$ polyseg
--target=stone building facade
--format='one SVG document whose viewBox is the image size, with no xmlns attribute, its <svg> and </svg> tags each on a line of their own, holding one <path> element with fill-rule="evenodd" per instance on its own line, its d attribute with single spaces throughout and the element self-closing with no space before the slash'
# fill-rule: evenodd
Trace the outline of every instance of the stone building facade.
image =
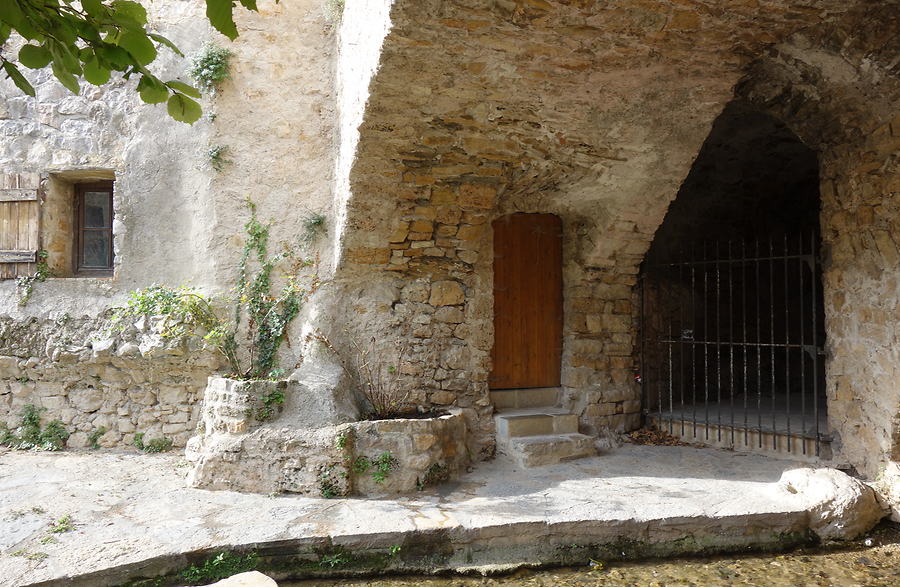
<svg viewBox="0 0 900 587">
<path fill-rule="evenodd" d="M 43 320 L 46 328 L 62 315 L 94 317 L 138 286 L 188 281 L 212 292 L 232 287 L 240 251 L 244 196 L 252 195 L 263 218 L 274 217 L 277 238 L 292 238 L 302 229 L 302 209 L 326 212 L 329 238 L 315 245 L 323 286 L 293 327 L 283 366 L 302 359 L 304 334 L 319 327 L 331 334 L 403 344 L 407 354 L 400 371 L 417 407 L 459 407 L 466 416 L 472 453 L 489 457 L 495 448 L 491 385 L 494 339 L 494 229 L 505 216 L 519 213 L 556 215 L 562 224 L 562 319 L 560 404 L 578 416 L 581 432 L 628 431 L 641 425 L 638 280 L 643 260 L 716 121 L 729 104 L 768 118 L 814 152 L 817 168 L 825 330 L 825 388 L 833 459 L 871 477 L 900 459 L 900 357 L 896 351 L 900 217 L 900 76 L 900 10 L 895 3 L 797 0 L 604 2 L 589 0 L 347 0 L 341 26 L 328 28 L 317 1 L 261 5 L 260 13 L 239 15 L 240 38 L 232 44 L 216 37 L 185 3 L 155 2 L 153 26 L 189 50 L 208 37 L 236 52 L 232 77 L 209 104 L 216 121 L 183 126 L 136 102 L 124 81 L 73 98 L 45 72 L 36 72 L 38 99 L 22 97 L 3 80 L 1 172 L 41 175 L 43 247 L 58 255 L 53 200 L 84 179 L 115 178 L 115 273 L 112 277 L 58 278 L 38 285 L 27 307 L 16 306 L 14 283 L 0 282 L 0 304 L 10 333 L 28 320 Z M 5 391 L 0 387 L 0 403 L 11 416 L 26 402 L 42 403 L 53 416 L 84 392 L 84 379 L 63 383 L 56 371 L 25 372 L 28 361 L 59 362 L 57 355 L 24 348 L 9 335 L 0 340 Z M 228 144 L 230 163 L 221 174 L 196 169 L 195 153 L 208 144 Z M 184 378 L 173 406 L 157 390 L 151 411 L 188 414 L 196 379 Z M 108 419 L 114 445 L 140 421 L 121 401 Z M 170 54 L 161 65 L 178 76 L 184 63 Z M 21 371 L 36 384 L 26 392 L 18 382 Z M 72 352 L 97 354 L 79 340 Z M 101 373 L 99 393 L 114 389 Z M 96 425 L 71 417 L 82 432 Z"/>
</svg>

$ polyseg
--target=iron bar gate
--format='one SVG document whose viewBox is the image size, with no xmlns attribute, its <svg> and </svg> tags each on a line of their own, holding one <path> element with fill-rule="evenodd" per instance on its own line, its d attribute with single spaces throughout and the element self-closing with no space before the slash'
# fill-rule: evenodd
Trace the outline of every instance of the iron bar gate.
<svg viewBox="0 0 900 587">
<path fill-rule="evenodd" d="M 811 235 L 792 238 L 701 243 L 681 251 L 668 251 L 646 258 L 641 274 L 641 378 L 645 416 L 657 419 L 669 432 L 684 437 L 715 434 L 717 442 L 741 440 L 749 447 L 753 436 L 760 449 L 771 440 L 773 451 L 786 441 L 788 451 L 796 450 L 793 440 L 797 439 L 805 456 L 808 442 L 814 442 L 816 457 L 827 430 L 824 390 L 824 319 L 818 237 Z"/>
</svg>

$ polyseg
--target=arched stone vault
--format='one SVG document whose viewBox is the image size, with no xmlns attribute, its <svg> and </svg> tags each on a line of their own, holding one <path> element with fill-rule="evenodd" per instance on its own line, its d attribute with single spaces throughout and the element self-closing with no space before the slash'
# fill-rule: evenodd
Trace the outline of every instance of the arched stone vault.
<svg viewBox="0 0 900 587">
<path fill-rule="evenodd" d="M 562 382 L 586 429 L 635 427 L 640 405 L 633 374 L 632 286 L 646 250 L 718 114 L 735 93 L 788 124 L 806 143 L 822 152 L 823 225 L 832 260 L 853 243 L 884 262 L 896 233 L 894 208 L 890 220 L 879 220 L 894 187 L 887 178 L 893 165 L 892 112 L 897 110 L 897 9 L 892 3 L 831 1 L 627 2 L 523 0 L 394 0 L 390 14 L 391 24 L 370 89 L 353 167 L 338 279 L 358 293 L 348 305 L 347 324 L 399 334 L 411 347 L 409 373 L 415 385 L 414 400 L 424 405 L 458 405 L 469 411 L 477 450 L 490 451 L 489 351 L 492 343 L 492 219 L 513 212 L 557 213 L 564 221 L 565 332 Z M 841 324 L 840 292 L 849 288 L 845 271 L 829 268 L 829 334 L 854 330 Z M 896 417 L 879 419 L 875 441 L 883 453 L 898 453 Z M 845 216 L 870 214 L 884 224 L 863 244 Z M 833 337 L 830 394 L 841 402 L 841 340 Z M 844 439 L 848 459 L 868 462 Z M 866 420 L 851 413 L 846 422 Z"/>
</svg>

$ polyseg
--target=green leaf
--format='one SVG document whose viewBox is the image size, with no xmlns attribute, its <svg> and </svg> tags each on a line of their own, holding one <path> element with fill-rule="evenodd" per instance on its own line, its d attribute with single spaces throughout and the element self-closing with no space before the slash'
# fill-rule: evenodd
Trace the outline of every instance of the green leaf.
<svg viewBox="0 0 900 587">
<path fill-rule="evenodd" d="M 20 49 L 18 56 L 18 61 L 26 67 L 33 69 L 39 69 L 47 66 L 52 59 L 52 53 L 45 47 L 27 44 Z"/>
<path fill-rule="evenodd" d="M 169 91 L 166 86 L 150 75 L 146 73 L 142 75 L 137 87 L 140 94 L 141 98 L 145 103 L 152 104 L 160 103 L 166 101 L 169 97 Z"/>
<path fill-rule="evenodd" d="M 109 6 L 117 13 L 115 14 L 127 16 L 136 21 L 141 25 L 147 24 L 147 16 L 146 11 L 142 5 L 131 0 L 114 0 Z M 114 20 L 118 21 L 114 15 Z"/>
<path fill-rule="evenodd" d="M 47 46 L 52 54 L 54 67 L 59 67 L 68 72 L 79 75 L 81 74 L 81 62 L 77 55 L 71 51 L 75 47 L 57 42 L 52 39 L 48 39 Z"/>
<path fill-rule="evenodd" d="M 105 8 L 100 0 L 81 0 L 82 6 L 87 13 L 92 16 L 96 18 L 101 18 L 106 16 Z"/>
<path fill-rule="evenodd" d="M 19 6 L 17 0 L 0 0 L 0 20 L 12 26 L 17 29 L 20 27 L 24 19 L 24 15 Z"/>
<path fill-rule="evenodd" d="M 106 45 L 97 48 L 96 53 L 101 56 L 112 64 L 121 68 L 120 71 L 133 64 L 133 59 L 126 50 L 115 45 L 106 44 Z"/>
<path fill-rule="evenodd" d="M 84 68 L 84 77 L 86 81 L 97 86 L 100 86 L 108 82 L 110 78 L 110 70 L 100 64 L 100 58 L 91 56 L 91 58 L 85 61 Z"/>
<path fill-rule="evenodd" d="M 11 27 L 7 24 L 0 21 L 0 45 L 4 44 L 8 39 L 11 33 Z"/>
<path fill-rule="evenodd" d="M 214 28 L 232 40 L 236 38 L 238 34 L 233 18 L 232 11 L 232 0 L 206 0 L 207 7 L 206 11 L 207 17 Z"/>
<path fill-rule="evenodd" d="M 80 89 L 78 81 L 75 75 L 66 69 L 55 60 L 52 65 L 53 73 L 62 85 L 77 95 Z"/>
<path fill-rule="evenodd" d="M 258 11 L 256 0 L 240 0 L 240 3 L 246 8 L 253 11 Z"/>
<path fill-rule="evenodd" d="M 174 94 L 168 101 L 167 107 L 168 113 L 175 120 L 191 124 L 198 120 L 202 114 L 202 110 L 199 104 L 193 100 L 181 94 Z"/>
<path fill-rule="evenodd" d="M 27 80 L 18 70 L 15 65 L 8 61 L 4 61 L 2 66 L 9 78 L 11 78 L 17 87 L 29 96 L 34 97 L 35 95 L 35 90 L 31 84 Z"/>
<path fill-rule="evenodd" d="M 149 37 L 157 42 L 166 46 L 173 50 L 178 56 L 183 56 L 183 54 L 175 44 L 166 38 L 160 35 L 153 33 L 148 33 Z"/>
<path fill-rule="evenodd" d="M 185 83 L 178 81 L 173 80 L 165 83 L 165 85 L 172 89 L 185 94 L 188 96 L 195 98 L 201 98 L 201 93 L 197 89 Z"/>
<path fill-rule="evenodd" d="M 145 65 L 151 63 L 156 57 L 157 53 L 155 47 L 146 34 L 137 34 L 131 31 L 125 31 L 118 40 L 118 45 L 128 51 L 140 65 Z"/>
</svg>

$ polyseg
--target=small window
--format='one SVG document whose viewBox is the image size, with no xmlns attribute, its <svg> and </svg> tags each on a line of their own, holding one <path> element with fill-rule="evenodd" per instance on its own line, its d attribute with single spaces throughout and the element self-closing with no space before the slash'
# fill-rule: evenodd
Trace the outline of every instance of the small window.
<svg viewBox="0 0 900 587">
<path fill-rule="evenodd" d="M 79 274 L 100 274 L 112 272 L 114 259 L 112 226 L 113 216 L 113 181 L 86 184 L 76 184 L 75 199 L 76 230 L 74 252 L 74 267 Z"/>
</svg>

